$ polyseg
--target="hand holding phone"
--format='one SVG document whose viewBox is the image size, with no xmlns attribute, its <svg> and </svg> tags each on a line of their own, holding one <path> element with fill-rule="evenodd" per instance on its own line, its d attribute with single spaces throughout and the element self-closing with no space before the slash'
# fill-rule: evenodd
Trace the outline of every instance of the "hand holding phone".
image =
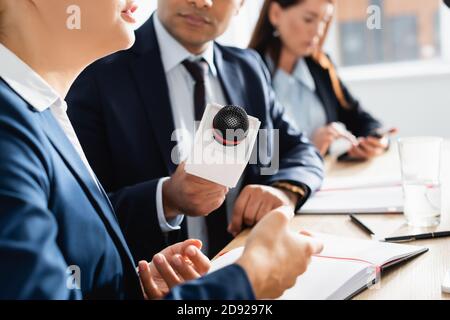
<svg viewBox="0 0 450 320">
<path fill-rule="evenodd" d="M 371 132 L 370 136 L 380 139 L 396 134 L 398 131 L 398 129 L 393 127 L 393 128 L 386 129 L 381 128 L 376 130 L 372 133 Z"/>
<path fill-rule="evenodd" d="M 365 138 L 362 137 L 357 140 L 359 140 L 359 144 L 351 149 L 345 154 L 339 157 L 337 161 L 351 161 L 355 162 L 369 160 L 367 159 L 373 158 L 382 154 L 387 150 L 389 146 L 389 142 L 388 137 L 398 132 L 397 128 L 390 128 L 388 129 L 380 129 L 376 130 L 367 137 Z"/>
</svg>

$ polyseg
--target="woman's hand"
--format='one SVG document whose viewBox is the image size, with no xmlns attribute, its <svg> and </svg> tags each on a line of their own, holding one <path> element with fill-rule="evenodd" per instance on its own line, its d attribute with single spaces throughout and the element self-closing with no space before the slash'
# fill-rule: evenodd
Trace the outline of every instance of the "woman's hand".
<svg viewBox="0 0 450 320">
<path fill-rule="evenodd" d="M 341 138 L 345 138 L 354 145 L 356 145 L 356 138 L 349 132 L 345 128 L 342 124 L 336 123 L 330 123 L 328 126 L 321 127 L 314 132 L 312 139 L 312 141 L 319 151 L 322 156 L 326 154 L 331 145 L 336 139 Z"/>
<path fill-rule="evenodd" d="M 168 293 L 170 289 L 186 281 L 197 279 L 206 273 L 210 268 L 210 261 L 200 250 L 202 246 L 201 241 L 191 239 L 168 247 L 159 253 L 155 255 L 150 263 L 146 261 L 140 261 L 138 269 L 142 288 L 146 299 L 161 299 Z"/>
<path fill-rule="evenodd" d="M 352 158 L 363 160 L 367 160 L 383 154 L 387 150 L 389 143 L 388 138 L 385 137 L 380 139 L 371 136 L 364 138 L 359 138 L 358 141 L 359 141 L 358 145 L 354 146 L 348 151 L 348 155 Z"/>
</svg>

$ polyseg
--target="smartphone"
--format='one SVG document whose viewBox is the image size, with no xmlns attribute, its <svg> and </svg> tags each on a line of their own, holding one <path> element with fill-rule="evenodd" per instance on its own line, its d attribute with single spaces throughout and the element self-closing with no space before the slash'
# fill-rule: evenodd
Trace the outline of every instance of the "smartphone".
<svg viewBox="0 0 450 320">
<path fill-rule="evenodd" d="M 374 131 L 374 132 L 369 135 L 372 137 L 374 137 L 378 139 L 382 139 L 383 138 L 397 133 L 398 132 L 397 128 L 394 128 L 384 129 L 381 128 Z"/>
<path fill-rule="evenodd" d="M 341 155 L 337 158 L 338 163 L 339 162 L 362 162 L 366 161 L 364 159 L 356 158 L 351 156 L 347 153 L 345 153 Z"/>
</svg>

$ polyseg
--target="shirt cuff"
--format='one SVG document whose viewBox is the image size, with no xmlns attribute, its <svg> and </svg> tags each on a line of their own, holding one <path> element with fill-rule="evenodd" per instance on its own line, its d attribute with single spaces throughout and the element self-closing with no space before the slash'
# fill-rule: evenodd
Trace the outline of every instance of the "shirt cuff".
<svg viewBox="0 0 450 320">
<path fill-rule="evenodd" d="M 162 189 L 163 183 L 169 179 L 169 177 L 165 177 L 167 178 L 162 178 L 158 181 L 156 193 L 156 202 L 158 221 L 162 232 L 167 232 L 179 230 L 182 228 L 180 226 L 184 218 L 184 215 L 179 215 L 169 220 L 167 220 L 164 213 L 163 200 Z"/>
</svg>

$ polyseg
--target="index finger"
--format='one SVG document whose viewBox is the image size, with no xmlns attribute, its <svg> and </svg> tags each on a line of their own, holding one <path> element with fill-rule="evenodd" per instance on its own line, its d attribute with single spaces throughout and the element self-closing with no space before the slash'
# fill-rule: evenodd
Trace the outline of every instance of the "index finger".
<svg viewBox="0 0 450 320">
<path fill-rule="evenodd" d="M 146 298 L 151 299 L 158 299 L 163 298 L 164 294 L 158 287 L 153 278 L 147 261 L 140 261 L 138 265 L 139 275 L 141 282 L 142 287 L 145 294 Z"/>
<path fill-rule="evenodd" d="M 270 218 L 270 222 L 273 228 L 273 230 L 277 231 L 287 226 L 294 216 L 294 211 L 292 207 L 288 206 L 281 206 L 277 208 L 271 211 L 271 212 L 261 219 L 260 223 L 267 223 Z"/>
<path fill-rule="evenodd" d="M 160 254 L 156 254 L 153 259 L 152 261 L 160 275 L 166 283 L 169 288 L 172 288 L 177 285 L 181 283 L 182 281 L 176 273 L 164 255 Z"/>
<path fill-rule="evenodd" d="M 202 186 L 203 187 L 207 187 L 211 194 L 212 193 L 221 192 L 228 193 L 229 189 L 228 187 L 222 185 L 203 178 L 187 173 L 186 174 L 187 179 L 190 183 L 194 183 Z"/>
<path fill-rule="evenodd" d="M 211 266 L 211 262 L 210 261 L 197 247 L 193 246 L 189 246 L 184 250 L 184 255 L 192 262 L 194 266 L 196 271 L 201 275 L 206 274 L 209 270 Z"/>
</svg>

